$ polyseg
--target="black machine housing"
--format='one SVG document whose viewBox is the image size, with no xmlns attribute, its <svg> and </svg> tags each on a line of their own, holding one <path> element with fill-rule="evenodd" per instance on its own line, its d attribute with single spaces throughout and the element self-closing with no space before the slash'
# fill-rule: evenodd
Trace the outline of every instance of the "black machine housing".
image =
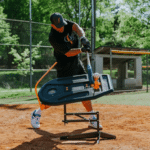
<svg viewBox="0 0 150 150">
<path fill-rule="evenodd" d="M 58 78 L 52 80 L 44 84 L 41 88 L 38 94 L 39 97 L 42 104 L 49 105 L 60 105 L 64 104 L 71 103 L 88 100 L 93 100 L 110 93 L 114 91 L 111 78 L 109 75 L 105 74 L 100 74 L 100 78 L 98 80 L 101 84 L 98 90 L 96 90 L 92 87 L 90 85 L 88 74 L 85 74 L 81 75 L 77 75 L 68 77 Z"/>
</svg>

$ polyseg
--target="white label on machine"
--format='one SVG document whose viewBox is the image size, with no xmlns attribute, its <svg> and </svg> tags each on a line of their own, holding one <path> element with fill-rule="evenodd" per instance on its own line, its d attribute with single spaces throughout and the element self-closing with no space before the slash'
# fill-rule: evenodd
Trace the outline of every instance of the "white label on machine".
<svg viewBox="0 0 150 150">
<path fill-rule="evenodd" d="M 78 86 L 76 87 L 72 87 L 72 91 L 74 91 L 83 90 L 84 88 L 84 86 Z"/>
</svg>

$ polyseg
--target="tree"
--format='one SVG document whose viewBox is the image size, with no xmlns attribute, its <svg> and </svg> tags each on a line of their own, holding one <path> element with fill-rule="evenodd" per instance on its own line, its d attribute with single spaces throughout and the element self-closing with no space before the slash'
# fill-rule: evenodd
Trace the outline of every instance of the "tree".
<svg viewBox="0 0 150 150">
<path fill-rule="evenodd" d="M 97 7 L 97 12 L 99 12 L 99 16 L 96 19 L 96 48 L 102 46 L 102 45 L 113 46 L 114 44 L 114 39 L 113 35 L 115 28 L 114 29 L 115 21 L 116 21 L 117 24 L 117 18 L 116 20 L 115 18 L 117 13 L 115 12 L 116 14 L 113 13 L 113 11 L 117 9 L 116 5 L 114 0 L 109 0 L 105 1 L 103 0 L 101 1 L 97 1 L 96 5 Z M 116 26 L 117 29 L 118 23 Z"/>
<path fill-rule="evenodd" d="M 108 43 L 112 41 L 112 35 L 114 31 L 113 24 L 113 20 L 114 20 L 113 18 L 109 18 L 99 17 L 96 21 L 97 26 L 96 27 L 97 31 L 96 29 L 96 47 L 98 47 L 104 45 L 109 45 Z"/>
<path fill-rule="evenodd" d="M 3 12 L 8 15 L 6 16 L 10 19 L 14 19 L 25 20 L 29 20 L 29 0 L 20 0 L 22 1 L 18 0 L 4 0 L 3 3 L 0 4 L 4 9 L 5 10 Z"/>
<path fill-rule="evenodd" d="M 78 23 L 78 16 L 79 8 L 78 10 L 79 0 L 70 1 L 66 0 L 47 0 L 43 1 L 37 0 L 32 0 L 32 19 L 34 22 L 38 22 L 50 24 L 50 15 L 55 12 L 58 12 L 62 14 L 64 18 L 74 21 Z M 8 18 L 13 19 L 25 20 L 29 20 L 29 0 L 21 0 L 23 1 L 15 0 L 7 0 L 3 2 L 4 12 L 6 12 L 8 17 Z M 49 42 L 48 41 L 48 35 L 50 31 L 50 26 L 46 26 L 37 24 L 32 24 L 33 45 L 37 45 L 35 44 L 42 40 L 42 43 L 46 46 L 50 46 Z M 16 34 L 20 37 L 19 41 L 19 44 L 24 44 L 28 45 L 29 43 L 29 23 L 26 23 L 11 21 L 11 27 L 12 31 L 10 31 L 14 34 Z M 91 0 L 82 0 L 81 3 L 82 12 L 81 15 L 81 26 L 85 28 L 90 28 L 91 26 L 90 20 L 91 20 L 90 16 L 91 4 Z M 18 53 L 22 53 L 24 51 L 22 47 L 18 47 L 16 48 Z M 90 34 L 91 34 L 90 30 L 87 31 L 87 37 L 88 35 L 89 39 L 91 38 Z M 42 56 L 45 52 L 44 51 L 40 49 Z M 48 49 L 46 50 L 50 52 L 48 53 L 51 53 L 52 49 Z M 44 61 L 40 61 L 44 63 L 45 63 L 45 59 Z"/>
<path fill-rule="evenodd" d="M 21 85 L 22 87 L 23 80 L 26 75 L 30 73 L 29 71 L 30 69 L 30 51 L 27 47 L 21 54 L 18 53 L 16 49 L 12 48 L 10 49 L 12 50 L 8 53 L 14 56 L 14 61 L 11 63 L 16 64 L 17 64 L 17 69 L 19 69 L 18 71 L 22 76 L 22 80 Z M 36 45 L 38 46 L 32 49 L 32 65 L 36 64 L 35 63 L 35 60 L 39 59 L 41 57 L 38 50 L 40 45 L 41 45 L 42 42 L 40 42 Z M 32 76 L 33 74 L 33 73 L 32 71 Z M 33 70 L 33 66 L 32 69 Z"/>
<path fill-rule="evenodd" d="M 23 1 L 17 0 L 7 0 L 0 4 L 3 6 L 4 9 L 3 12 L 7 13 L 7 18 L 12 19 L 26 20 L 27 21 L 29 20 L 29 0 L 21 0 Z M 17 34 L 19 38 L 18 40 L 18 44 L 25 45 L 29 45 L 30 41 L 30 29 L 29 22 L 17 22 L 19 21 L 10 20 L 9 23 L 12 35 L 16 35 Z M 32 44 L 35 45 L 41 41 L 46 46 L 50 46 L 49 42 L 48 41 L 48 37 L 49 31 L 47 30 L 49 27 L 49 26 L 37 24 L 32 24 Z M 15 45 L 15 49 L 18 51 L 16 52 L 20 54 L 25 51 L 24 47 L 16 46 Z M 9 60 L 4 62 L 7 64 L 10 64 L 8 68 L 11 68 L 11 63 L 13 58 L 12 55 L 9 54 L 7 55 L 11 57 L 11 59 L 5 58 Z M 41 56 L 42 56 L 44 52 L 40 47 L 39 51 L 41 52 Z M 45 49 L 51 53 L 51 49 L 45 48 Z M 37 2 L 32 0 L 32 4 L 36 3 Z M 10 47 L 8 51 L 5 51 L 7 54 L 10 50 Z M 44 63 L 45 63 L 45 59 L 44 61 L 40 61 Z M 34 10 L 34 8 L 32 12 L 36 12 Z M 5 17 L 0 17 L 0 18 L 4 18 Z M 34 16 L 38 16 L 40 15 L 36 15 Z M 37 21 L 39 20 L 34 20 Z M 38 12 L 38 9 L 37 10 Z M 7 26 L 6 27 L 7 29 Z"/>
<path fill-rule="evenodd" d="M 115 35 L 116 41 L 117 43 L 121 42 L 123 47 L 131 47 L 142 48 L 146 48 L 146 43 L 149 42 L 149 38 L 147 37 L 149 34 L 150 33 L 148 29 L 147 30 L 147 25 L 146 25 L 139 20 L 139 19 L 134 17 L 133 15 L 125 13 L 126 12 L 120 11 L 119 14 L 119 28 L 115 31 Z"/>
<path fill-rule="evenodd" d="M 132 10 L 131 13 L 137 18 L 145 25 L 142 29 L 141 34 L 141 38 L 137 41 L 139 42 L 141 47 L 143 48 L 150 49 L 149 42 L 150 44 L 150 29 L 149 31 L 150 27 L 150 14 L 149 9 L 150 11 L 150 5 L 149 0 L 124 0 L 124 4 L 128 4 L 131 10 Z M 145 66 L 146 64 L 146 55 L 143 55 L 142 58 L 142 62 Z M 149 61 L 150 63 L 150 59 L 149 57 Z"/>
<path fill-rule="evenodd" d="M 12 35 L 11 32 L 9 23 L 8 23 L 4 20 L 3 19 L 7 17 L 3 12 L 3 9 L 0 5 L 0 18 L 4 18 L 0 20 L 0 40 L 2 44 L 18 44 L 18 39 L 19 39 L 17 35 Z M 9 68 L 11 66 L 10 62 L 12 58 L 8 53 L 10 50 L 11 46 L 8 46 L 2 45 L 0 51 L 0 56 L 2 56 L 2 60 L 5 62 L 7 62 Z"/>
<path fill-rule="evenodd" d="M 150 5 L 149 0 L 124 0 L 123 2 L 124 6 L 126 4 L 130 7 L 131 11 L 131 14 L 137 18 L 141 20 L 145 20 L 146 22 L 146 14 L 149 14 Z"/>
</svg>

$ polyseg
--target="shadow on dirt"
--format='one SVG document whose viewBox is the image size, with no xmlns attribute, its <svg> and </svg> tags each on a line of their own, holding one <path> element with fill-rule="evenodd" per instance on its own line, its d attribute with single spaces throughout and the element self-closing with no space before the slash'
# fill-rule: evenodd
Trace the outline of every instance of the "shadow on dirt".
<svg viewBox="0 0 150 150">
<path fill-rule="evenodd" d="M 53 149 L 58 150 L 62 150 L 56 146 L 59 145 L 65 145 L 70 144 L 77 145 L 75 144 L 80 145 L 92 145 L 96 144 L 97 140 L 97 138 L 93 139 L 82 140 L 78 140 L 79 142 L 77 142 L 71 141 L 68 143 L 64 143 L 63 144 L 64 140 L 60 140 L 60 137 L 63 136 L 75 134 L 79 134 L 84 132 L 90 129 L 88 128 L 87 128 L 75 130 L 72 132 L 64 132 L 56 134 L 50 133 L 46 131 L 44 131 L 40 129 L 27 128 L 30 130 L 33 130 L 38 134 L 42 136 L 39 138 L 37 138 L 29 142 L 25 142 L 15 148 L 11 149 L 12 150 L 35 150 L 33 149 L 38 150 L 49 150 Z M 83 141 L 83 142 L 81 142 L 79 141 Z"/>
<path fill-rule="evenodd" d="M 24 108 L 19 107 L 22 105 L 20 104 L 10 104 L 12 105 L 6 104 L 0 104 L 0 108 L 7 109 L 13 109 L 21 111 L 32 109 L 28 107 L 26 108 L 22 107 Z"/>
</svg>

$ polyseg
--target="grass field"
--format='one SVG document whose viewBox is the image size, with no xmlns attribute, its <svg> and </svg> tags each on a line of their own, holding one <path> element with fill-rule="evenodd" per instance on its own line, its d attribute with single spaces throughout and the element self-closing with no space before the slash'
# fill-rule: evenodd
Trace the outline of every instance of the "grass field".
<svg viewBox="0 0 150 150">
<path fill-rule="evenodd" d="M 0 104 L 24 104 L 33 103 L 37 103 L 37 101 L 34 89 L 33 88 L 31 93 L 29 89 L 29 88 L 27 89 L 6 89 L 8 90 L 4 89 L 0 89 L 1 90 L 0 97 Z"/>
<path fill-rule="evenodd" d="M 92 103 L 110 104 L 114 104 L 129 105 L 141 105 L 150 106 L 150 94 L 145 91 L 141 91 L 139 92 L 134 92 L 124 93 L 112 95 L 108 95 L 104 96 L 92 101 Z M 35 93 L 34 89 L 33 88 L 31 93 L 29 89 L 10 89 L 8 90 L 4 89 L 0 89 L 1 90 L 0 97 L 0 104 L 34 104 L 38 103 Z"/>
<path fill-rule="evenodd" d="M 150 103 L 150 94 L 145 91 L 125 93 L 113 93 L 113 95 L 107 95 L 92 101 L 93 105 L 93 110 L 100 112 L 100 121 L 103 127 L 103 131 L 107 133 L 115 135 L 116 139 L 112 140 L 106 139 L 101 137 L 100 144 L 96 144 L 97 138 L 90 138 L 82 140 L 60 140 L 60 137 L 66 135 L 88 133 L 92 131 L 95 132 L 95 130 L 87 127 L 89 123 L 85 122 L 66 124 L 65 126 L 62 120 L 64 118 L 63 111 L 64 111 L 63 106 L 54 106 L 47 110 L 42 112 L 42 116 L 40 122 L 41 126 L 40 129 L 36 129 L 32 128 L 30 118 L 32 113 L 35 109 L 39 108 L 38 102 L 35 95 L 34 88 L 31 93 L 29 89 L 16 89 L 10 90 L 0 89 L 0 123 L 1 121 L 0 130 L 0 150 L 4 150 L 8 149 L 15 150 L 21 150 L 34 149 L 39 150 L 43 149 L 48 150 L 56 149 L 61 150 L 76 150 L 74 149 L 83 150 L 108 150 L 112 149 L 117 150 L 150 150 L 150 135 L 149 137 L 150 129 L 149 109 Z M 67 104 L 67 112 L 85 112 L 85 108 L 83 107 L 82 103 Z"/>
</svg>

